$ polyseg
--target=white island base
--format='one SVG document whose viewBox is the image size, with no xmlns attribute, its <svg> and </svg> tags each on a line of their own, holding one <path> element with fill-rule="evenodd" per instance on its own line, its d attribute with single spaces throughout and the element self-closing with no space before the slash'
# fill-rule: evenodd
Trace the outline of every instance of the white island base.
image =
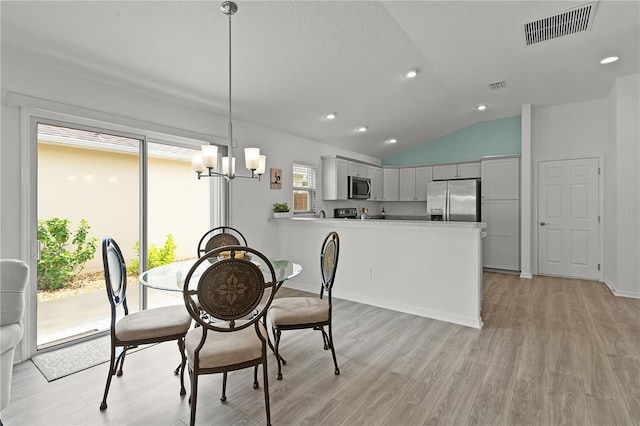
<svg viewBox="0 0 640 426">
<path fill-rule="evenodd" d="M 285 286 L 319 294 L 320 284 L 320 245 L 328 232 L 337 231 L 340 237 L 340 249 L 337 273 L 333 291 L 334 297 L 417 315 L 475 328 L 482 328 L 481 308 L 482 304 L 482 231 L 486 223 L 334 219 L 317 219 L 293 218 L 269 221 L 279 227 L 279 255 L 302 265 L 304 270 L 295 280 L 286 282 Z"/>
</svg>

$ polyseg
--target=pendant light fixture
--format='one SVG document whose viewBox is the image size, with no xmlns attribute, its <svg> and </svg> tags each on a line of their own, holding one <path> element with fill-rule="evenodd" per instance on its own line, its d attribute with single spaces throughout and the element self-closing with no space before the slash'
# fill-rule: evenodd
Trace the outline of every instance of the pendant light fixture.
<svg viewBox="0 0 640 426">
<path fill-rule="evenodd" d="M 235 172 L 235 159 L 233 156 L 233 128 L 232 124 L 231 81 L 231 15 L 235 14 L 238 9 L 237 4 L 231 1 L 225 1 L 221 6 L 221 12 L 229 17 L 229 112 L 228 135 L 228 156 L 222 158 L 221 171 L 217 170 L 218 162 L 218 146 L 214 145 L 205 145 L 201 147 L 201 151 L 193 155 L 192 162 L 192 168 L 197 174 L 198 180 L 202 177 L 222 177 L 229 181 L 237 177 L 255 179 L 260 180 L 261 175 L 265 173 L 266 165 L 266 156 L 260 154 L 260 148 L 245 148 L 245 165 L 252 175 L 237 175 Z"/>
</svg>

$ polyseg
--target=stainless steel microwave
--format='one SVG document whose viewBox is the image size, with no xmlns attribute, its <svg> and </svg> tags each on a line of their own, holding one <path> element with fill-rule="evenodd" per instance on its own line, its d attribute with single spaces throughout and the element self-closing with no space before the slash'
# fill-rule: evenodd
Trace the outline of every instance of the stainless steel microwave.
<svg viewBox="0 0 640 426">
<path fill-rule="evenodd" d="M 371 179 L 357 176 L 348 176 L 348 199 L 369 199 L 371 195 Z"/>
</svg>

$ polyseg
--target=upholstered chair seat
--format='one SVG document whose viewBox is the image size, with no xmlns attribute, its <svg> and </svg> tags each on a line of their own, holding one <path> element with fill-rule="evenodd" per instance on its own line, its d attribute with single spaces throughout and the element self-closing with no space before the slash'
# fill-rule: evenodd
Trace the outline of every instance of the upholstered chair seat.
<svg viewBox="0 0 640 426">
<path fill-rule="evenodd" d="M 262 357 L 262 341 L 258 336 L 253 327 L 248 327 L 237 332 L 229 333 L 210 333 L 206 341 L 199 354 L 199 367 L 203 369 L 211 368 L 213 369 L 231 365 L 245 363 Z M 194 329 L 187 333 L 185 340 L 185 347 L 187 359 L 189 363 L 193 363 L 195 359 L 195 350 L 201 341 L 202 333 L 199 329 Z M 267 333 L 266 329 L 262 323 L 258 323 L 259 330 L 266 339 Z M 236 322 L 237 327 L 246 323 L 246 320 L 240 320 Z M 228 328 L 228 323 L 217 323 L 218 326 Z"/>
<path fill-rule="evenodd" d="M 268 314 L 268 320 L 273 323 L 283 326 L 299 324 L 318 323 L 329 321 L 329 304 L 327 299 L 323 299 L 308 297 L 289 297 L 287 298 L 274 299 Z"/>
<path fill-rule="evenodd" d="M 176 305 L 150 309 L 129 314 L 116 323 L 115 329 L 116 337 L 120 342 L 154 339 L 170 335 L 182 334 L 186 333 L 192 323 L 192 319 L 188 312 L 183 305 Z"/>
</svg>

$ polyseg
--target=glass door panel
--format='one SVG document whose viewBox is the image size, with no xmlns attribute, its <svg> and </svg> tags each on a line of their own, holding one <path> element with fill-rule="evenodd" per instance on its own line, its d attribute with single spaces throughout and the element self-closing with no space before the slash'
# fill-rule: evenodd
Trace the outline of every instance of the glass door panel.
<svg viewBox="0 0 640 426">
<path fill-rule="evenodd" d="M 191 168 L 191 157 L 195 150 L 149 141 L 148 146 L 148 256 L 148 266 L 152 267 L 172 262 L 197 258 L 197 245 L 202 235 L 211 228 L 211 183 L 208 178 L 198 180 Z M 147 289 L 147 304 L 148 308 L 174 304 L 184 304 L 182 294 L 177 285 L 175 292 Z M 214 184 L 214 200 L 218 198 L 215 194 L 218 192 Z"/>
<path fill-rule="evenodd" d="M 41 349 L 108 330 L 110 318 L 110 309 L 105 290 L 102 261 L 101 240 L 105 235 L 114 238 L 122 249 L 127 265 L 131 266 L 137 258 L 136 243 L 140 235 L 139 186 L 139 155 L 142 139 L 55 125 L 39 123 L 37 128 L 38 134 L 38 237 L 41 247 L 41 257 L 38 265 L 37 348 Z M 139 301 L 137 287 L 131 286 L 128 291 L 128 304 L 130 312 L 138 311 Z M 132 273 L 129 277 L 130 286 L 138 281 Z"/>
</svg>

